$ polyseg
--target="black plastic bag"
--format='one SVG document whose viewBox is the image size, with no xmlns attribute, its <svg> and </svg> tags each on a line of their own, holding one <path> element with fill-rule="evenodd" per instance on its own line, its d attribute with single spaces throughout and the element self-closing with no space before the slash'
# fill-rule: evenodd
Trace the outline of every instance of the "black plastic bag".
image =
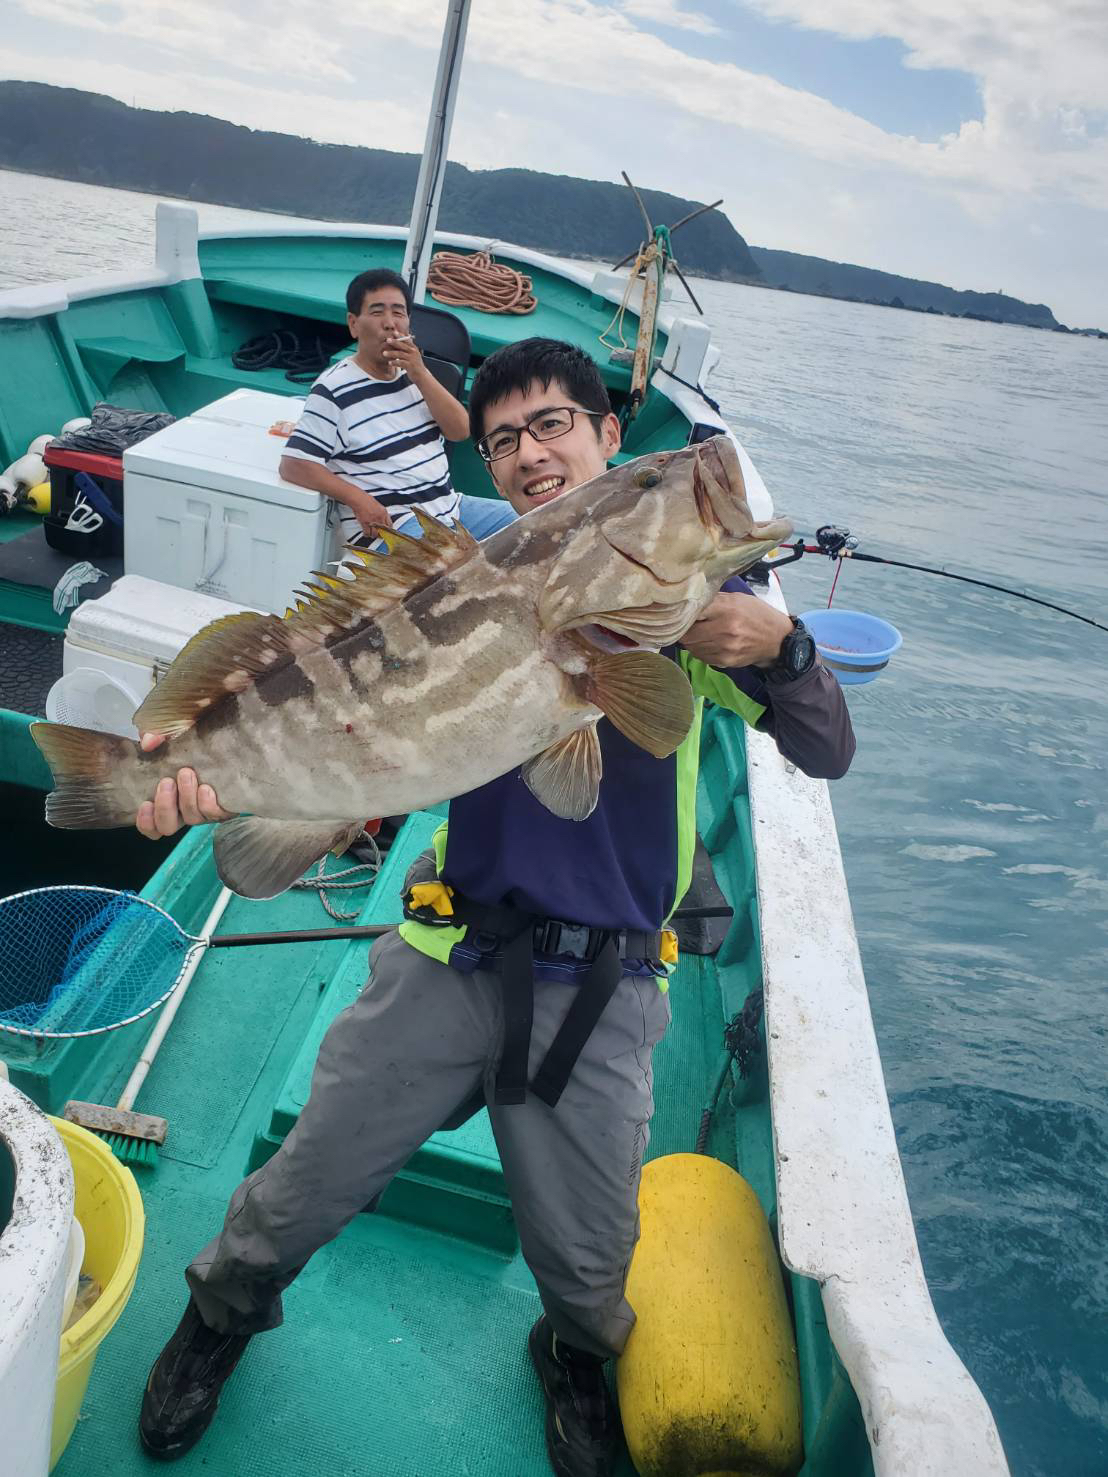
<svg viewBox="0 0 1108 1477">
<path fill-rule="evenodd" d="M 167 412 L 152 412 L 123 408 L 101 402 L 96 404 L 91 411 L 91 425 L 57 438 L 51 443 L 55 447 L 119 457 L 123 451 L 173 423 L 177 418 Z"/>
</svg>

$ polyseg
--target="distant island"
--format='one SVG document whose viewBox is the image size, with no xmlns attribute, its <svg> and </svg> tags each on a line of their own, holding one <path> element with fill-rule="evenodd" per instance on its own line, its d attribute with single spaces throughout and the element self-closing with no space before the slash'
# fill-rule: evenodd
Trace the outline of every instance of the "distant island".
<svg viewBox="0 0 1108 1477">
<path fill-rule="evenodd" d="M 873 269 L 762 247 L 749 248 L 768 287 L 919 312 L 965 318 L 978 321 L 1014 324 L 1059 332 L 1076 332 L 1108 338 L 1097 330 L 1072 330 L 1059 323 L 1047 305 L 1029 304 L 1001 292 L 981 292 L 957 290 L 933 282 L 917 280 Z"/>
<path fill-rule="evenodd" d="M 419 161 L 416 155 L 315 141 L 251 129 L 202 115 L 141 110 L 101 95 L 37 83 L 0 80 L 0 167 L 91 184 L 161 194 L 183 199 L 337 221 L 405 225 L 409 219 Z M 518 169 L 475 171 L 451 162 L 446 169 L 439 220 L 443 230 L 508 241 L 565 256 L 614 261 L 633 249 L 643 235 L 642 221 L 630 192 L 623 185 Z M 953 316 L 1067 332 L 1046 305 L 1025 303 L 1006 294 L 960 291 L 867 268 L 748 245 L 726 216 L 715 210 L 690 223 L 677 237 L 680 263 L 687 272 L 715 279 Z M 672 223 L 695 208 L 696 203 L 660 191 L 641 190 L 652 221 Z"/>
</svg>

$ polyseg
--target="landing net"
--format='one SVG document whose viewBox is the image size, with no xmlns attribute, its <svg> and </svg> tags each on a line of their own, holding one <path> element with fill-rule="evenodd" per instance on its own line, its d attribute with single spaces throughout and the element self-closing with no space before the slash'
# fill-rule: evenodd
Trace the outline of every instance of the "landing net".
<svg viewBox="0 0 1108 1477">
<path fill-rule="evenodd" d="M 194 948 L 202 946 L 156 905 L 131 893 L 93 887 L 49 887 L 21 893 L 0 901 L 0 1029 L 37 1037 L 69 1037 L 95 1034 L 123 1026 L 155 1009 L 174 989 Z"/>
</svg>

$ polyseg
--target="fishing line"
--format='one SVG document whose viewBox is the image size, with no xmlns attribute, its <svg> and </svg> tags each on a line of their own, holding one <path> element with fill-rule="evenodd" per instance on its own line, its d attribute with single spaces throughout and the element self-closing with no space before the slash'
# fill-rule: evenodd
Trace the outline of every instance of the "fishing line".
<svg viewBox="0 0 1108 1477">
<path fill-rule="evenodd" d="M 1108 625 L 1061 605 L 997 583 L 963 575 L 945 569 L 874 555 L 861 553 L 847 544 L 851 537 L 848 531 L 839 529 L 830 530 L 820 529 L 816 533 L 817 544 L 807 544 L 801 539 L 783 546 L 791 551 L 785 558 L 769 562 L 770 568 L 795 561 L 805 554 L 824 554 L 839 561 L 846 559 L 928 573 L 998 592 L 1050 609 L 1108 633 Z"/>
</svg>

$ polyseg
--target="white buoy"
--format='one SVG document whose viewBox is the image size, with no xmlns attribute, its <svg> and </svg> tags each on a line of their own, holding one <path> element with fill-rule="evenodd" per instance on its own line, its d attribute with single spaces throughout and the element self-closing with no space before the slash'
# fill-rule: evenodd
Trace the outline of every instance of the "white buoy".
<svg viewBox="0 0 1108 1477">
<path fill-rule="evenodd" d="M 74 1183 L 69 1157 L 55 1129 L 33 1103 L 0 1075 L 0 1424 L 4 1445 L 3 1469 L 24 1477 L 45 1477 L 48 1471 L 64 1297 L 74 1202 Z"/>
<path fill-rule="evenodd" d="M 18 488 L 27 489 L 48 479 L 49 473 L 42 456 L 32 451 L 17 459 L 7 468 L 4 477 L 13 479 Z"/>
</svg>

